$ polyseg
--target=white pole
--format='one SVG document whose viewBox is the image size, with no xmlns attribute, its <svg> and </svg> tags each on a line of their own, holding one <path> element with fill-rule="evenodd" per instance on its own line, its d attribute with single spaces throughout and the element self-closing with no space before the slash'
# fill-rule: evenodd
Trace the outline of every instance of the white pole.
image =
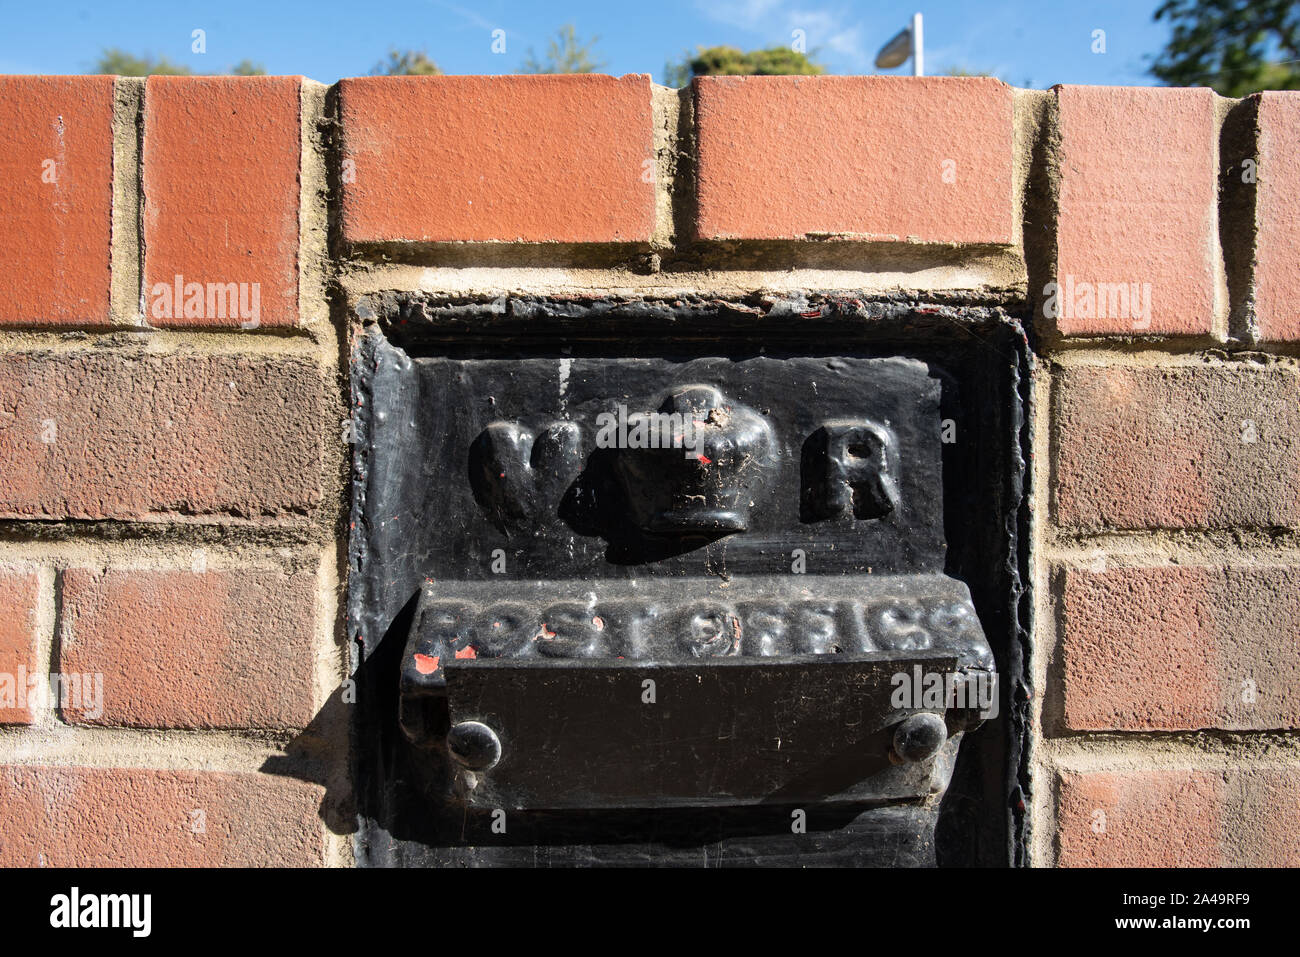
<svg viewBox="0 0 1300 957">
<path fill-rule="evenodd" d="M 922 14 L 918 12 L 913 15 L 911 31 L 912 43 L 913 75 L 917 77 L 924 77 L 923 37 Z"/>
</svg>

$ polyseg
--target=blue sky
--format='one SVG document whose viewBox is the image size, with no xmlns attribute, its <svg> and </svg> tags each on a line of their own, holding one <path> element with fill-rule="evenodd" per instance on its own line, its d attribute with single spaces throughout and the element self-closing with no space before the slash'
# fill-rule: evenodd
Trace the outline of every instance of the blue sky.
<svg viewBox="0 0 1300 957">
<path fill-rule="evenodd" d="M 927 73 L 953 66 L 994 73 L 1013 85 L 1044 88 L 1053 84 L 1153 85 L 1145 66 L 1169 35 L 1168 25 L 1151 21 L 1157 0 L 1100 0 L 1057 3 L 1052 0 L 857 2 L 830 0 L 724 0 L 720 2 L 575 0 L 553 3 L 519 0 L 243 0 L 190 3 L 185 0 L 0 0 L 0 73 L 86 73 L 105 46 L 158 56 L 216 73 L 245 58 L 262 63 L 271 73 L 303 74 L 325 83 L 368 72 L 390 47 L 424 49 L 448 74 L 514 73 L 531 46 L 541 53 L 557 27 L 573 21 L 582 37 L 598 36 L 597 51 L 613 74 L 648 72 L 662 83 L 665 62 L 698 45 L 727 44 L 747 49 L 791 42 L 792 30 L 804 30 L 808 48 L 835 73 L 872 73 L 875 52 L 918 11 L 924 14 Z M 206 31 L 206 54 L 190 52 L 195 28 Z M 505 30 L 505 54 L 492 53 L 492 30 Z M 1105 30 L 1106 53 L 1092 53 L 1094 30 Z"/>
</svg>

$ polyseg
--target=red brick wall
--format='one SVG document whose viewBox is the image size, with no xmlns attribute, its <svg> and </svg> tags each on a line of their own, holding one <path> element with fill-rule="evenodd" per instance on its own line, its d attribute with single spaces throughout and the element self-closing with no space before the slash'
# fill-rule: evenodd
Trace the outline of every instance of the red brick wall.
<svg viewBox="0 0 1300 957">
<path fill-rule="evenodd" d="M 325 320 L 322 268 L 299 269 L 326 217 L 302 201 L 317 161 L 303 156 L 315 140 L 324 89 L 298 78 L 121 80 L 106 77 L 0 78 L 0 124 L 7 142 L 0 181 L 0 232 L 7 261 L 0 283 L 0 520 L 0 673 L 84 678 L 77 697 L 42 694 L 23 708 L 0 708 L 0 865 L 319 864 L 347 862 L 346 838 L 327 825 L 332 771 L 295 755 L 317 732 L 323 706 L 348 673 L 336 627 L 342 406 L 336 333 Z M 235 294 L 207 307 L 207 285 L 228 283 Z M 346 738 L 336 729 L 321 734 L 341 754 Z M 185 309 L 189 283 L 203 290 L 193 309 Z"/>
<path fill-rule="evenodd" d="M 732 296 L 811 289 L 1002 303 L 1027 313 L 1035 352 L 1033 845 L 1036 864 L 1300 864 L 1293 824 L 1300 809 L 1300 345 L 1300 93 L 1274 93 L 1234 102 L 1204 90 L 1084 88 L 1020 91 L 990 79 L 708 78 L 677 94 L 640 76 L 364 78 L 328 89 L 303 78 L 0 77 L 0 235 L 6 258 L 0 292 L 0 673 L 100 675 L 104 698 L 94 710 L 40 699 L 0 709 L 0 864 L 349 864 L 346 710 L 336 708 L 350 664 L 340 607 L 346 516 L 346 359 L 357 297 L 389 287 L 462 295 Z"/>
</svg>

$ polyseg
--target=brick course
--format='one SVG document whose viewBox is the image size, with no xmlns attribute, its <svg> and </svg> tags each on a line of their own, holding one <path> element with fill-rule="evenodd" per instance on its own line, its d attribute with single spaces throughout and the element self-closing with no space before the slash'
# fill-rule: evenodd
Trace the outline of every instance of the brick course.
<svg viewBox="0 0 1300 957">
<path fill-rule="evenodd" d="M 1062 866 L 1145 867 L 1293 867 L 1300 863 L 1300 841 L 1292 824 L 1300 810 L 1300 767 L 1217 771 L 1158 769 L 1061 774 L 1058 810 L 1059 862 Z"/>
<path fill-rule="evenodd" d="M 293 521 L 319 504 L 321 494 L 323 385 L 314 364 L 299 359 L 204 355 L 16 354 L 0 355 L 0 395 L 4 395 L 7 415 L 0 419 L 0 518 L 157 520 L 187 518 Z"/>
<path fill-rule="evenodd" d="M 697 232 L 705 239 L 802 239 L 824 236 L 896 242 L 1011 244 L 1015 237 L 1012 197 L 1012 89 L 996 80 L 910 79 L 891 77 L 702 77 L 695 80 L 699 149 Z"/>
<path fill-rule="evenodd" d="M 146 321 L 155 327 L 221 327 L 292 326 L 298 322 L 299 171 L 300 161 L 300 77 L 178 77 L 152 76 L 146 81 L 143 150 L 144 296 Z M 229 284 L 248 307 L 231 309 Z M 184 304 L 174 294 L 178 276 Z"/>
<path fill-rule="evenodd" d="M 298 781 L 260 774 L 116 768 L 12 766 L 0 768 L 0 866 L 96 867 L 221 866 L 318 866 L 324 862 L 324 839 L 316 812 L 321 789 Z"/>
<path fill-rule="evenodd" d="M 0 273 L 0 325 L 104 326 L 109 319 L 113 184 L 113 148 L 112 119 L 114 88 L 113 77 L 34 77 L 0 76 L 0 185 L 0 246 L 5 250 L 6 266 Z"/>
<path fill-rule="evenodd" d="M 1061 370 L 1054 380 L 1054 451 L 1056 516 L 1061 525 L 1083 529 L 1175 529 L 1288 526 L 1300 523 L 1300 381 L 1293 367 L 1234 364 L 1152 368 L 1123 365 L 1078 366 Z"/>
<path fill-rule="evenodd" d="M 1217 140 L 1215 94 L 1204 89 L 1128 88 L 1057 86 L 1060 132 L 1060 178 L 1055 281 L 1074 292 L 1058 311 L 1057 328 L 1065 334 L 1209 334 L 1216 314 L 1217 218 Z M 1136 287 L 1143 304 L 1137 309 L 1131 296 L 1126 306 L 1107 291 L 1105 305 L 1098 307 L 1095 287 L 1101 283 Z M 1093 308 L 1088 308 L 1084 287 L 1094 291 Z"/>
<path fill-rule="evenodd" d="M 355 78 L 339 82 L 345 169 L 341 169 L 343 234 L 348 241 L 625 243 L 649 241 L 654 228 L 655 168 L 649 76 L 610 77 L 572 76 Z"/>
<path fill-rule="evenodd" d="M 1259 334 L 1265 340 L 1293 341 L 1300 338 L 1300 273 L 1295 266 L 1295 251 L 1300 245 L 1300 209 L 1296 202 L 1300 187 L 1300 92 L 1270 92 L 1258 95 L 1258 156 L 1256 214 L 1258 222 L 1254 290 L 1254 306 Z"/>
<path fill-rule="evenodd" d="M 158 571 L 122 569 L 103 571 L 75 568 L 62 573 L 61 670 L 72 674 L 103 674 L 102 715 L 88 717 L 83 710 L 65 710 L 65 721 L 152 728 L 288 729 L 305 727 L 313 716 L 313 637 L 315 580 L 313 574 L 252 570 Z"/>
<path fill-rule="evenodd" d="M 5 569 L 0 571 L 0 725 L 30 723 L 33 717 L 22 677 L 40 673 L 43 669 L 36 656 L 36 635 L 39 587 L 36 573 Z"/>
<path fill-rule="evenodd" d="M 1136 568 L 1111 567 L 1104 571 L 1069 569 L 1063 576 L 1064 719 L 1072 730 L 1166 731 L 1211 728 L 1234 730 L 1300 728 L 1300 569 L 1289 567 L 1239 567 L 1167 566 Z"/>
</svg>

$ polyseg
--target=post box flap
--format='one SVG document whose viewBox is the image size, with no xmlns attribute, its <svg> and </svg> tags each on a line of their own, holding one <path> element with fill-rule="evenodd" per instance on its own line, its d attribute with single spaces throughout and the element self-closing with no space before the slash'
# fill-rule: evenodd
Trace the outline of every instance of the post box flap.
<svg viewBox="0 0 1300 957">
<path fill-rule="evenodd" d="M 911 709 L 896 707 L 902 695 L 911 696 L 918 675 L 955 675 L 958 661 L 946 654 L 897 655 L 868 653 L 848 656 L 802 656 L 784 659 L 718 659 L 664 662 L 457 660 L 448 665 L 446 686 L 451 729 L 476 723 L 498 739 L 485 755 L 470 741 L 468 763 L 495 763 L 464 775 L 463 797 L 471 806 L 540 809 L 739 805 L 771 803 L 887 800 L 928 795 L 933 764 L 946 760 L 947 739 L 924 761 L 906 761 L 891 753 L 898 726 L 919 711 L 942 717 L 947 702 L 936 696 L 926 710 L 924 693 Z"/>
</svg>

